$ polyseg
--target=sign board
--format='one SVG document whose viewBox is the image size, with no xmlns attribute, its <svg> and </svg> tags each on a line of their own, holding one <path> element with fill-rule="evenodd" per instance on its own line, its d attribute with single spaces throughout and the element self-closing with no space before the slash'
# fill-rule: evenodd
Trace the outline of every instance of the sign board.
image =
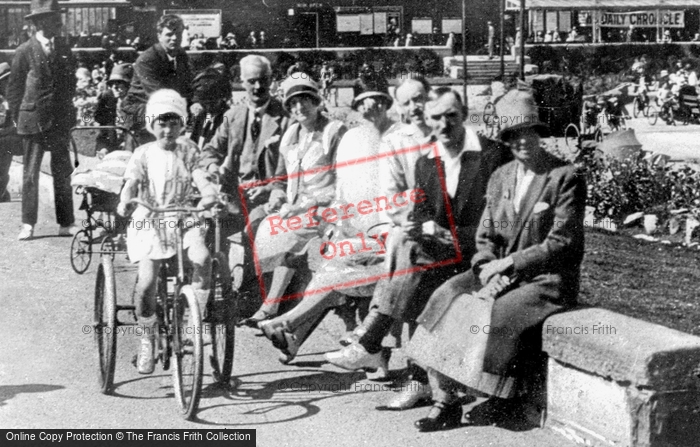
<svg viewBox="0 0 700 447">
<path fill-rule="evenodd" d="M 374 31 L 373 14 L 363 14 L 359 15 L 360 29 L 360 35 L 371 35 Z"/>
<path fill-rule="evenodd" d="M 194 10 L 164 10 L 162 14 L 175 14 L 181 17 L 184 23 L 188 28 L 188 35 L 193 36 L 196 34 L 205 38 L 213 37 L 216 38 L 221 35 L 221 23 L 222 11 L 217 9 L 205 10 Z"/>
<path fill-rule="evenodd" d="M 505 10 L 508 11 L 519 11 L 521 6 L 519 0 L 505 0 Z"/>
<path fill-rule="evenodd" d="M 448 19 L 446 18 L 442 20 L 442 33 L 447 34 L 451 32 L 457 34 L 462 35 L 462 19 L 454 19 L 452 18 Z"/>
<path fill-rule="evenodd" d="M 349 14 L 337 14 L 337 32 L 360 32 L 360 16 L 356 14 L 351 15 Z"/>
<path fill-rule="evenodd" d="M 558 30 L 561 32 L 569 32 L 571 28 L 571 12 L 565 11 L 559 13 L 559 26 Z"/>
<path fill-rule="evenodd" d="M 545 11 L 541 10 L 530 11 L 530 18 L 532 25 L 532 31 L 537 32 L 544 31 L 544 21 Z"/>
<path fill-rule="evenodd" d="M 385 34 L 387 29 L 387 12 L 374 12 L 374 34 Z"/>
<path fill-rule="evenodd" d="M 593 20 L 593 11 L 579 11 L 578 16 L 578 25 L 584 27 L 588 26 L 592 26 Z"/>
<path fill-rule="evenodd" d="M 684 15 L 684 11 L 657 11 L 640 11 L 635 12 L 602 12 L 600 27 L 629 28 L 630 26 L 639 27 L 655 27 L 659 26 L 665 28 L 685 28 Z"/>
<path fill-rule="evenodd" d="M 428 18 L 413 18 L 412 21 L 412 33 L 417 34 L 432 34 L 432 19 Z"/>
</svg>

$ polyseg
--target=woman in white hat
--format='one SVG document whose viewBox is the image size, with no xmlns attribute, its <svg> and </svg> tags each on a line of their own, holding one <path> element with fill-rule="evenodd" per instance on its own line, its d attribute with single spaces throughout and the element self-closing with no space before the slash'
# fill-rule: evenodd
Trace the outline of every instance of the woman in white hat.
<svg viewBox="0 0 700 447">
<path fill-rule="evenodd" d="M 272 273 L 272 281 L 263 304 L 256 314 L 242 323 L 254 327 L 260 322 L 277 315 L 279 304 L 298 267 L 303 266 L 307 243 L 324 231 L 323 222 L 320 218 L 322 209 L 330 205 L 335 196 L 335 173 L 334 166 L 338 145 L 347 128 L 342 122 L 330 120 L 321 113 L 322 101 L 317 84 L 304 72 L 296 72 L 282 83 L 284 98 L 283 104 L 295 121 L 283 135 L 280 146 L 280 151 L 286 165 L 287 177 L 287 195 L 274 190 L 267 205 L 270 212 L 278 211 L 265 219 L 256 232 L 255 247 L 263 273 Z M 286 229 L 295 216 L 309 215 L 315 211 L 315 217 L 303 217 L 301 227 L 295 230 L 280 231 L 280 224 Z"/>
</svg>

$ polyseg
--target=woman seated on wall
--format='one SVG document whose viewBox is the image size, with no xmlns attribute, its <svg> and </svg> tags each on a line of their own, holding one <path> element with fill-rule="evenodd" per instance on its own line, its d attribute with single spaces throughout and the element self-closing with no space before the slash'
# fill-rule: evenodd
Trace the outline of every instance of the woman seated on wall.
<svg viewBox="0 0 700 447">
<path fill-rule="evenodd" d="M 280 301 L 296 272 L 295 266 L 304 261 L 307 243 L 312 239 L 323 234 L 324 227 L 322 219 L 317 226 L 305 226 L 293 231 L 278 230 L 282 224 L 286 229 L 290 218 L 304 215 L 314 207 L 322 209 L 330 204 L 334 197 L 335 187 L 335 171 L 334 166 L 337 147 L 346 130 L 345 125 L 339 121 L 331 121 L 320 113 L 322 103 L 318 86 L 308 74 L 301 72 L 283 82 L 284 104 L 296 122 L 290 126 L 282 138 L 280 150 L 286 166 L 288 188 L 286 196 L 272 192 L 267 206 L 272 210 L 278 209 L 278 213 L 269 215 L 258 228 L 255 245 L 262 273 L 272 273 L 272 281 L 262 306 L 253 316 L 243 321 L 245 325 L 256 327 L 258 323 L 277 315 Z"/>
</svg>

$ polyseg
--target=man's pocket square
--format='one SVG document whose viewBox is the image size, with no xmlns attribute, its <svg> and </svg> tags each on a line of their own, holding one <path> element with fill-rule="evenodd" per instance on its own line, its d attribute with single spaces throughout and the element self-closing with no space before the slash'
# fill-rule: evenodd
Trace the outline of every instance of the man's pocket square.
<svg viewBox="0 0 700 447">
<path fill-rule="evenodd" d="M 548 209 L 550 206 L 548 203 L 544 202 L 537 202 L 534 207 L 533 211 L 535 214 L 540 213 Z"/>
</svg>

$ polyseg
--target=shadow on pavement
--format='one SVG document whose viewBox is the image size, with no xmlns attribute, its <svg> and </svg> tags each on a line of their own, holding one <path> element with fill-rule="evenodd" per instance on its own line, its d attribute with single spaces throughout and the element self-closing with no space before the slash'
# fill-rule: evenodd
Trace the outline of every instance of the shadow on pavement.
<svg viewBox="0 0 700 447">
<path fill-rule="evenodd" d="M 286 422 L 309 417 L 321 412 L 316 403 L 333 397 L 340 397 L 357 392 L 354 385 L 365 378 L 365 374 L 361 372 L 338 373 L 309 370 L 313 374 L 282 378 L 278 380 L 266 381 L 262 376 L 288 373 L 288 371 L 275 371 L 256 373 L 240 376 L 232 379 L 235 383 L 227 389 L 215 384 L 205 388 L 203 397 L 224 397 L 230 399 L 232 403 L 206 407 L 206 401 L 201 402 L 196 422 L 209 425 L 220 425 L 225 426 L 238 425 L 265 425 Z M 236 424 L 231 421 L 220 422 L 206 421 L 206 411 L 221 407 L 236 407 L 244 406 L 245 410 L 239 413 L 235 411 L 231 418 L 236 421 L 241 415 L 249 416 L 264 415 L 257 421 L 246 420 L 240 424 Z M 275 419 L 271 414 L 281 409 L 280 419 Z M 299 411 L 289 411 L 296 407 Z"/>
<path fill-rule="evenodd" d="M 25 384 L 21 385 L 8 385 L 0 386 L 0 406 L 6 405 L 6 402 L 19 394 L 32 393 L 43 393 L 63 389 L 65 388 L 63 386 L 42 384 L 41 384 Z"/>
</svg>

